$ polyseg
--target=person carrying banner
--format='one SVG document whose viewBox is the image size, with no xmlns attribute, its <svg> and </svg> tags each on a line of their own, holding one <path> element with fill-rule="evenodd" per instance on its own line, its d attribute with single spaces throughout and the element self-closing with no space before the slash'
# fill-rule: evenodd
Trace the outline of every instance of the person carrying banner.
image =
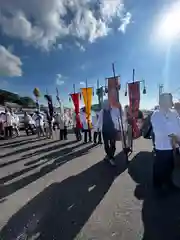
<svg viewBox="0 0 180 240">
<path fill-rule="evenodd" d="M 97 125 L 97 129 L 102 132 L 104 147 L 106 155 L 104 160 L 109 162 L 111 165 L 115 165 L 115 161 L 114 157 L 116 149 L 116 143 L 117 133 L 120 129 L 119 130 L 119 125 L 117 119 L 117 111 L 116 111 L 112 108 L 111 107 L 108 100 L 104 100 L 103 105 L 103 109 L 100 111 L 98 120 Z"/>
<path fill-rule="evenodd" d="M 54 118 L 50 116 L 49 112 L 47 111 L 44 113 L 46 114 L 45 123 L 45 128 L 46 138 L 51 139 L 53 138 L 53 126 Z"/>
</svg>

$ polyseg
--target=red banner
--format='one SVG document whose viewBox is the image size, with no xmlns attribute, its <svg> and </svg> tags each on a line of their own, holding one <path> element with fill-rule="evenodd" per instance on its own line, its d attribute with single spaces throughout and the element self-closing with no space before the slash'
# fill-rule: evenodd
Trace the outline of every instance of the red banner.
<svg viewBox="0 0 180 240">
<path fill-rule="evenodd" d="M 76 114 L 76 127 L 78 128 L 82 128 L 82 125 L 80 120 L 79 111 L 80 111 L 79 102 L 80 94 L 78 93 L 72 93 L 71 96 L 72 100 L 74 104 L 74 110 Z"/>
<path fill-rule="evenodd" d="M 140 130 L 137 123 L 138 119 L 139 108 L 140 104 L 140 83 L 138 80 L 137 82 L 131 83 L 128 84 L 129 102 L 130 113 L 132 117 L 133 122 L 132 120 L 133 136 L 134 138 L 138 138 L 140 135 Z"/>
<path fill-rule="evenodd" d="M 120 86 L 119 77 L 110 77 L 112 78 L 108 78 L 108 99 L 111 106 L 119 108 L 120 107 L 119 98 L 119 88 Z"/>
</svg>

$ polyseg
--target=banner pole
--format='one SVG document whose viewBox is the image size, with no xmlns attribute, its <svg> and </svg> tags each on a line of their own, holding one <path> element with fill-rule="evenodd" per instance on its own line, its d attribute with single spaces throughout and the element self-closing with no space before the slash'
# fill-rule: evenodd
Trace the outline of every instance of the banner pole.
<svg viewBox="0 0 180 240">
<path fill-rule="evenodd" d="M 135 81 L 135 69 L 133 69 L 133 73 L 132 80 L 134 84 Z"/>
<path fill-rule="evenodd" d="M 86 103 L 87 107 L 86 111 L 87 112 L 87 109 L 89 108 L 88 97 L 88 89 L 87 91 L 88 87 L 88 83 L 86 78 L 86 99 L 87 103 L 86 101 L 87 105 Z M 88 129 L 89 129 L 90 125 L 89 127 L 89 122 L 88 119 L 89 121 L 89 116 L 87 114 L 88 113 L 85 114 L 87 115 L 87 119 Z"/>
<path fill-rule="evenodd" d="M 122 113 L 122 108 L 121 111 L 119 107 L 120 120 L 119 125 L 119 126 L 122 132 L 122 140 L 124 145 L 123 150 L 126 157 L 126 161 L 128 161 L 128 153 L 127 148 L 125 135 L 124 130 L 123 124 Z M 114 63 L 112 63 L 112 67 L 114 79 L 116 78 L 115 67 Z M 119 103 L 119 91 L 118 86 L 116 86 L 117 95 L 117 99 Z M 121 123 L 121 127 L 120 125 Z"/>
<path fill-rule="evenodd" d="M 133 122 L 132 120 L 131 133 L 131 149 L 133 152 L 133 123 L 135 119 L 134 118 L 134 102 L 132 102 L 132 118 Z M 133 69 L 132 79 L 133 85 L 135 82 L 135 69 Z"/>
</svg>

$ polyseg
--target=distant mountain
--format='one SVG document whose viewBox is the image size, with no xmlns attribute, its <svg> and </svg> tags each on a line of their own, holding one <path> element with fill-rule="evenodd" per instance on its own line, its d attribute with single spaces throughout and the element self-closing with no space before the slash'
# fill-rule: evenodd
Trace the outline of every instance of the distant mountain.
<svg viewBox="0 0 180 240">
<path fill-rule="evenodd" d="M 0 89 L 0 104 L 3 105 L 7 102 L 10 103 L 14 103 L 19 105 L 23 107 L 35 107 L 35 102 L 29 97 L 22 97 L 17 94 L 4 90 Z"/>
</svg>

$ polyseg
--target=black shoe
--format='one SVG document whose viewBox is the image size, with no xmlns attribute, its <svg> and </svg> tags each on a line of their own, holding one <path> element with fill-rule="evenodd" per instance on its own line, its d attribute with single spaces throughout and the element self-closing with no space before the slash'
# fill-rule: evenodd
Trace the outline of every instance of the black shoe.
<svg viewBox="0 0 180 240">
<path fill-rule="evenodd" d="M 108 162 L 109 161 L 109 157 L 106 155 L 103 160 L 103 161 Z"/>
<path fill-rule="evenodd" d="M 114 158 L 111 158 L 108 160 L 111 165 L 114 166 L 116 165 L 115 162 Z"/>
</svg>

